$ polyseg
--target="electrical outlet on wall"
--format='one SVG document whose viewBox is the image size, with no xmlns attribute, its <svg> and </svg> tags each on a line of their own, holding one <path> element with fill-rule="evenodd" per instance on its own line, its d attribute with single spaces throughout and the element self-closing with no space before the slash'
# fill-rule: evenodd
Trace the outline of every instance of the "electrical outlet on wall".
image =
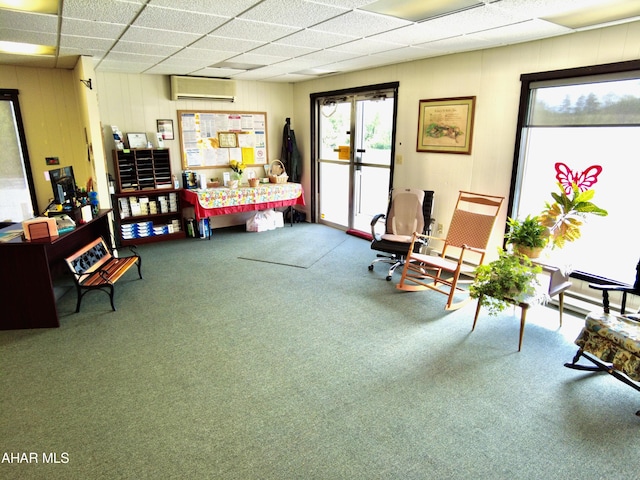
<svg viewBox="0 0 640 480">
<path fill-rule="evenodd" d="M 443 224 L 439 223 L 437 225 L 437 234 L 443 234 Z"/>
</svg>

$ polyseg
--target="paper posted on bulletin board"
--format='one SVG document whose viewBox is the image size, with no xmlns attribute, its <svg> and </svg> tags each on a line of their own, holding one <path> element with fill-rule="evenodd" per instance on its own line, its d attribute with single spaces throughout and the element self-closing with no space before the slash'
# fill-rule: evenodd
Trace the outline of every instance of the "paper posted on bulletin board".
<svg viewBox="0 0 640 480">
<path fill-rule="evenodd" d="M 227 165 L 234 160 L 250 165 L 267 165 L 267 125 L 266 112 L 178 111 L 179 130 L 181 143 L 182 164 L 184 169 L 207 168 Z"/>
</svg>

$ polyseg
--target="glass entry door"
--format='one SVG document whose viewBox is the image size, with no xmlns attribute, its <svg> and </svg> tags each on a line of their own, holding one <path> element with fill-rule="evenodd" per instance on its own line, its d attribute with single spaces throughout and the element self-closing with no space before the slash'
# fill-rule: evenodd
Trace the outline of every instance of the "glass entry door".
<svg viewBox="0 0 640 480">
<path fill-rule="evenodd" d="M 390 187 L 392 183 L 392 158 L 395 118 L 394 98 L 393 91 L 385 92 L 376 91 L 337 98 L 318 99 L 319 124 L 318 193 L 319 222 L 342 228 L 370 232 L 370 222 L 374 215 L 386 212 Z"/>
</svg>

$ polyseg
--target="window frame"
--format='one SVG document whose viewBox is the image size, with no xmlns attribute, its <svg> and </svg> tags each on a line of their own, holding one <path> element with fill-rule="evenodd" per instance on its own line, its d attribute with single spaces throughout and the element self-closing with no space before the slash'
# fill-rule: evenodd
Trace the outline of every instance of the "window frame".
<svg viewBox="0 0 640 480">
<path fill-rule="evenodd" d="M 524 74 L 520 75 L 521 84 L 514 153 L 510 186 L 510 191 L 508 205 L 508 215 L 514 218 L 517 214 L 517 205 L 520 193 L 520 180 L 519 173 L 522 151 L 523 131 L 526 127 L 530 112 L 532 84 L 551 81 L 560 81 L 572 78 L 588 77 L 636 71 L 640 71 L 640 59 L 622 62 L 542 72 Z M 585 282 L 601 284 L 616 284 L 620 285 L 625 283 L 618 280 L 603 277 L 590 272 L 577 270 L 571 273 L 571 277 Z M 629 268 L 633 268 L 635 264 L 631 264 Z"/>
</svg>

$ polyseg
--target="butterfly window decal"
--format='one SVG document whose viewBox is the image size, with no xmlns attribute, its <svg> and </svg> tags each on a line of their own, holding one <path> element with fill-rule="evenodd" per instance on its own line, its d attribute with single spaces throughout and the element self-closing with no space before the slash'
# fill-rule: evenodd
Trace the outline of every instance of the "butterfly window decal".
<svg viewBox="0 0 640 480">
<path fill-rule="evenodd" d="M 603 171 L 601 165 L 593 165 L 582 171 L 572 170 L 565 164 L 561 162 L 555 162 L 556 178 L 561 185 L 567 195 L 571 194 L 573 189 L 572 185 L 576 184 L 580 192 L 588 190 L 597 182 L 599 174 Z"/>
</svg>

